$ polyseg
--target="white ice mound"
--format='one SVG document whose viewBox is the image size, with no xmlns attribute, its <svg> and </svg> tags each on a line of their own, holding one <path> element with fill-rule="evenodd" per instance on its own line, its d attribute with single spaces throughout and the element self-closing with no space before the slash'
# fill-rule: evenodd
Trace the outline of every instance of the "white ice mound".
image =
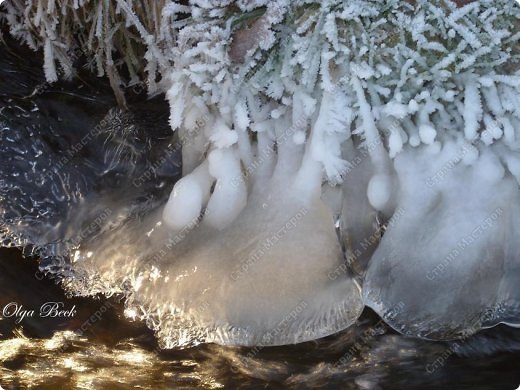
<svg viewBox="0 0 520 390">
<path fill-rule="evenodd" d="M 291 137 L 276 140 L 276 153 L 267 154 L 266 150 L 273 150 L 275 139 L 266 132 L 258 134 L 259 140 L 248 177 L 241 172 L 237 148 L 225 148 L 209 151 L 207 159 L 177 183 L 167 204 L 159 211 L 107 234 L 104 241 L 85 245 L 75 258 L 75 275 L 89 275 L 82 283 L 90 284 L 88 290 L 91 294 L 98 284 L 101 293 L 107 288 L 102 284 L 121 285 L 127 293 L 127 315 L 145 319 L 156 332 L 164 347 L 169 348 L 186 346 L 201 342 L 215 342 L 220 344 L 261 346 L 299 343 L 333 334 L 353 324 L 363 310 L 360 287 L 348 273 L 335 228 L 333 215 L 321 199 L 321 168 L 310 155 L 304 153 L 305 145 L 294 143 Z M 118 242 L 118 251 L 114 250 L 113 242 Z M 78 277 L 70 283 L 81 283 Z M 70 285 L 73 290 L 86 290 Z"/>
<path fill-rule="evenodd" d="M 302 158 L 305 146 L 294 142 L 291 138 L 277 140 L 277 154 L 266 158 L 266 149 L 274 147 L 268 136 L 261 132 L 258 153 L 261 157 L 250 171 L 252 189 L 246 203 L 247 189 L 237 152 L 230 148 L 213 150 L 208 156 L 208 160 L 181 180 L 165 208 L 163 218 L 172 230 L 167 241 L 175 243 L 165 256 L 158 258 L 153 267 L 160 271 L 162 280 L 144 280 L 134 299 L 149 304 L 151 312 L 168 313 L 174 320 L 158 331 L 168 347 L 183 345 L 187 339 L 233 345 L 279 345 L 308 341 L 335 333 L 351 325 L 361 313 L 363 307 L 358 284 L 347 275 L 343 257 L 334 226 L 333 216 L 320 199 L 321 175 L 319 164 L 309 157 Z M 185 221 L 178 211 L 191 209 L 196 213 L 205 208 L 200 224 L 191 223 L 179 229 L 176 220 Z M 200 196 L 208 186 L 196 180 L 202 176 L 201 171 L 206 171 L 215 182 L 215 187 L 210 197 Z M 193 191 L 194 198 L 174 195 L 183 191 Z M 183 185 L 182 181 L 199 184 Z M 276 167 L 270 160 L 277 158 Z M 194 206 L 193 199 L 201 202 Z"/>
<path fill-rule="evenodd" d="M 520 231 L 520 193 L 517 181 L 497 156 L 498 147 L 478 148 L 466 143 L 446 142 L 441 151 L 437 144 L 404 151 L 394 161 L 400 184 L 399 204 L 382 240 L 370 262 L 363 287 L 365 303 L 374 309 L 392 326 L 401 333 L 422 337 L 447 339 L 473 333 L 484 327 L 492 326 L 502 322 L 520 326 L 520 248 L 518 238 Z M 513 153 L 501 148 L 502 156 L 511 161 Z"/>
<path fill-rule="evenodd" d="M 256 345 L 276 345 L 301 342 L 318 338 L 334 333 L 351 325 L 362 311 L 359 287 L 343 273 L 337 278 L 331 279 L 329 275 L 342 269 L 342 256 L 332 222 L 332 216 L 318 198 L 303 203 L 289 180 L 286 189 L 274 186 L 266 190 L 266 196 L 252 195 L 245 209 L 229 227 L 221 231 L 201 225 L 155 265 L 166 279 L 163 284 L 145 282 L 138 294 L 143 301 L 154 302 L 156 310 L 169 311 L 182 321 L 178 328 L 161 330 L 159 334 L 177 345 L 183 332 L 201 332 L 205 340 L 225 344 Z"/>
</svg>

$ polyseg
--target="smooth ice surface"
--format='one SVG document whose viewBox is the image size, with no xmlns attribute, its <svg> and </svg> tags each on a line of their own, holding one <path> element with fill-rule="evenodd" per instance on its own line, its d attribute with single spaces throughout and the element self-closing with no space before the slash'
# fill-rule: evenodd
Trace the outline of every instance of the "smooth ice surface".
<svg viewBox="0 0 520 390">
<path fill-rule="evenodd" d="M 364 299 L 366 304 L 374 309 L 390 324 L 401 333 L 432 338 L 452 338 L 475 332 L 482 327 L 492 326 L 498 323 L 520 324 L 519 289 L 520 278 L 519 259 L 520 249 L 517 237 L 520 227 L 520 192 L 513 176 L 504 169 L 493 148 L 480 148 L 480 158 L 464 161 L 463 156 L 474 151 L 462 143 L 446 142 L 441 151 L 426 146 L 402 153 L 394 160 L 400 186 L 398 205 L 383 238 L 370 262 L 364 284 Z"/>
<path fill-rule="evenodd" d="M 97 273 L 99 278 L 114 282 L 119 280 L 130 284 L 129 310 L 149 320 L 166 347 L 182 346 L 201 341 L 245 345 L 275 345 L 295 343 L 320 338 L 346 328 L 356 320 L 362 310 L 359 285 L 348 275 L 334 227 L 332 215 L 318 196 L 303 197 L 296 180 L 286 176 L 282 181 L 272 180 L 261 191 L 251 193 L 245 208 L 227 228 L 215 228 L 204 222 L 206 215 L 183 229 L 171 229 L 171 224 L 165 226 L 158 217 L 169 213 L 151 214 L 138 224 L 134 222 L 107 235 L 106 239 L 84 246 L 75 267 L 77 272 Z M 119 251 L 115 252 L 112 244 L 114 240 L 119 242 Z M 219 194 L 213 191 L 208 204 Z"/>
</svg>

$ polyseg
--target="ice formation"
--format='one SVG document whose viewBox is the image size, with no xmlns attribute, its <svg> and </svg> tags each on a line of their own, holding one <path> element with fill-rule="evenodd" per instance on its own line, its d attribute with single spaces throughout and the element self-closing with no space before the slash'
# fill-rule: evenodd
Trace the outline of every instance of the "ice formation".
<svg viewBox="0 0 520 390">
<path fill-rule="evenodd" d="M 87 277 L 69 284 L 125 285 L 130 313 L 148 320 L 168 347 L 196 341 L 268 345 L 298 342 L 328 335 L 353 323 L 362 308 L 360 295 L 349 268 L 364 276 L 362 300 L 401 332 L 422 337 L 452 338 L 503 322 L 517 327 L 520 323 L 518 235 L 520 160 L 518 153 L 520 132 L 519 7 L 513 0 L 466 2 L 436 1 L 287 1 L 191 1 L 188 6 L 166 1 L 155 24 L 144 24 L 131 2 L 117 0 L 117 13 L 141 36 L 146 52 L 149 93 L 164 91 L 170 106 L 170 125 L 182 142 L 183 177 L 176 183 L 166 204 L 147 216 L 142 223 L 133 222 L 111 231 L 101 243 L 84 244 L 72 269 Z M 29 19 L 12 5 L 6 18 L 16 35 L 31 40 L 28 28 L 14 29 L 21 19 L 29 25 L 43 19 L 39 1 L 28 7 Z M 46 54 L 46 77 L 54 81 L 52 28 L 46 27 L 39 38 Z M 73 5 L 75 9 L 89 6 L 87 1 Z M 107 18 L 100 32 L 110 28 Z"/>
<path fill-rule="evenodd" d="M 351 325 L 362 312 L 361 289 L 343 265 L 343 257 L 333 222 L 333 215 L 320 198 L 321 177 L 319 166 L 304 154 L 305 144 L 294 146 L 291 138 L 287 138 L 286 145 L 278 138 L 277 154 L 272 153 L 273 141 L 260 142 L 266 149 L 258 149 L 251 161 L 251 186 L 247 185 L 239 168 L 238 151 L 231 149 L 215 149 L 208 156 L 208 160 L 177 182 L 167 204 L 141 219 L 114 229 L 110 234 L 91 243 L 84 243 L 74 259 L 74 273 L 82 276 L 81 281 L 71 280 L 69 287 L 74 291 L 104 292 L 106 285 L 99 285 L 99 281 L 118 281 L 120 286 L 111 286 L 119 292 L 132 291 L 127 300 L 127 313 L 146 319 L 158 332 L 164 346 L 169 348 L 190 345 L 196 342 L 213 342 L 236 345 L 281 345 L 311 340 L 332 334 Z M 215 189 L 210 191 L 213 181 Z"/>
</svg>

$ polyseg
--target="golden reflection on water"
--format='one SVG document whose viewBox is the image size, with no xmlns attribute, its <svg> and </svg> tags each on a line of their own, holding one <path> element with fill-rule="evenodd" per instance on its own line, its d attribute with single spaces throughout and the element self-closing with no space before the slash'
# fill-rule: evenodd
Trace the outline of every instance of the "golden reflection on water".
<svg viewBox="0 0 520 390">
<path fill-rule="evenodd" d="M 5 390 L 22 388 L 27 389 L 54 389 L 59 388 L 82 389 L 123 389 L 137 388 L 146 389 L 169 388 L 197 388 L 214 389 L 224 387 L 205 372 L 200 372 L 199 364 L 194 361 L 163 361 L 157 354 L 144 349 L 131 340 L 126 340 L 112 347 L 93 343 L 71 331 L 58 331 L 49 339 L 28 339 L 19 330 L 14 337 L 0 341 L 0 384 Z M 171 371 L 181 365 L 184 370 Z"/>
<path fill-rule="evenodd" d="M 299 389 L 304 388 L 340 388 L 348 390 L 367 390 L 391 388 L 425 388 L 433 381 L 444 383 L 455 376 L 463 382 L 457 389 L 473 390 L 477 378 L 486 386 L 501 381 L 508 384 L 515 382 L 512 373 L 518 378 L 517 359 L 509 357 L 495 357 L 481 353 L 465 359 L 452 355 L 431 374 L 426 369 L 447 351 L 448 345 L 444 343 L 427 342 L 381 331 L 380 335 L 363 339 L 369 322 L 349 329 L 333 338 L 294 346 L 267 348 L 225 347 L 209 344 L 186 350 L 159 351 L 146 335 L 139 334 L 136 338 L 108 337 L 106 332 L 96 332 L 87 338 L 73 331 L 57 331 L 48 339 L 27 338 L 20 329 L 15 329 L 9 337 L 0 341 L 0 387 L 5 390 L 24 389 L 52 390 L 65 389 L 108 389 L 172 389 L 269 388 Z M 484 349 L 489 347 L 489 341 L 484 338 L 474 345 Z M 502 386 L 492 388 L 515 388 Z M 468 341 L 468 352 L 472 348 Z"/>
</svg>

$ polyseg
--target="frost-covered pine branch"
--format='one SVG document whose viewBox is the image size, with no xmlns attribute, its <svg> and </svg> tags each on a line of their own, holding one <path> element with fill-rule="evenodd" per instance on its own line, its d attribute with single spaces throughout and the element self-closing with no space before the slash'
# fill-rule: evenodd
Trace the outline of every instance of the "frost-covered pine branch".
<svg viewBox="0 0 520 390">
<path fill-rule="evenodd" d="M 335 182 L 348 165 L 338 148 L 331 148 L 331 142 L 339 144 L 353 134 L 370 150 L 371 159 L 381 172 L 404 145 L 435 144 L 448 137 L 458 137 L 470 144 L 480 139 L 487 144 L 502 138 L 503 130 L 518 132 L 517 98 L 519 83 L 517 33 L 519 8 L 513 1 L 489 1 L 473 2 L 460 7 L 451 2 L 416 1 L 414 5 L 399 1 L 358 1 L 347 4 L 340 1 L 315 2 L 275 1 L 263 6 L 244 31 L 254 30 L 256 36 L 234 30 L 235 22 L 252 8 L 241 8 L 239 16 L 229 16 L 227 7 L 217 7 L 209 2 L 193 2 L 191 19 L 179 31 L 180 50 L 169 75 L 172 85 L 168 94 L 172 109 L 172 128 L 182 128 L 187 109 L 196 101 L 201 113 L 209 112 L 219 117 L 234 131 L 244 131 L 244 126 L 233 123 L 235 107 L 240 107 L 241 122 L 249 124 L 248 130 L 253 133 L 260 123 L 293 114 L 293 120 L 307 120 L 302 137 L 314 140 L 312 149 L 322 164 L 327 178 Z M 252 119 L 249 93 L 272 112 L 266 116 Z M 324 120 L 325 110 L 333 110 L 334 105 L 343 106 L 344 120 Z M 504 140 L 512 150 L 518 147 L 517 137 L 509 136 Z M 222 144 L 218 132 L 208 137 L 215 144 Z M 327 138 L 319 135 L 322 123 L 326 123 Z M 491 132 L 485 132 L 491 118 L 494 124 Z M 236 58 L 239 45 L 243 58 Z M 294 118 L 294 110 L 305 108 Z"/>
</svg>

